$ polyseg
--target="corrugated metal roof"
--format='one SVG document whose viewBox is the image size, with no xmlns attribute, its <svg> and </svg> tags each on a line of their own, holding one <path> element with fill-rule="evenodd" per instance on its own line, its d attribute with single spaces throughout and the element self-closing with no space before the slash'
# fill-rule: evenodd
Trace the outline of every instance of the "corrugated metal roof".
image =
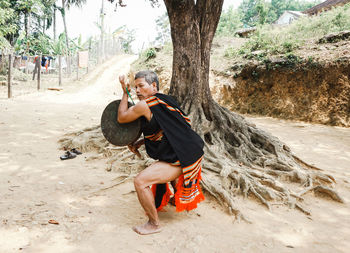
<svg viewBox="0 0 350 253">
<path fill-rule="evenodd" d="M 339 5 L 343 5 L 350 2 L 350 0 L 328 0 L 326 1 L 321 3 L 311 8 L 304 11 L 303 13 L 310 14 L 312 14 L 311 15 L 319 12 L 324 9 L 330 9 L 332 7 Z"/>
</svg>

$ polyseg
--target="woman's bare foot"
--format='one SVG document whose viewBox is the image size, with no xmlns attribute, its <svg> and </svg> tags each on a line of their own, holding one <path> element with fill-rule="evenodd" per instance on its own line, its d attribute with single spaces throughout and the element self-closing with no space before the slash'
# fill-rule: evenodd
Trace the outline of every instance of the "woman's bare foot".
<svg viewBox="0 0 350 253">
<path fill-rule="evenodd" d="M 136 226 L 132 228 L 136 233 L 143 235 L 151 234 L 161 232 L 161 229 L 159 225 L 156 225 L 149 221 L 148 222 L 142 225 Z"/>
</svg>

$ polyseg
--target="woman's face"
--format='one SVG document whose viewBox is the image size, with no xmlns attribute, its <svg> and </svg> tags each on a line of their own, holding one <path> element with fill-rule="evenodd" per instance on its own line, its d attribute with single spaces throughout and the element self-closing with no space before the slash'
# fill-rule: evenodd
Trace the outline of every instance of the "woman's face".
<svg viewBox="0 0 350 253">
<path fill-rule="evenodd" d="M 143 100 L 157 93 L 157 89 L 156 84 L 154 81 L 152 84 L 150 84 L 144 79 L 146 78 L 137 78 L 139 79 L 135 79 L 135 85 L 136 93 L 139 99 L 139 100 Z"/>
</svg>

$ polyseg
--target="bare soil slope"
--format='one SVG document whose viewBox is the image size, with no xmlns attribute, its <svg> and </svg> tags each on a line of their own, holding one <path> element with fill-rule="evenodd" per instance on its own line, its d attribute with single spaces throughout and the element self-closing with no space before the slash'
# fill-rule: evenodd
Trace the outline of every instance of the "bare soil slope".
<svg viewBox="0 0 350 253">
<path fill-rule="evenodd" d="M 232 80 L 219 86 L 217 93 L 221 94 L 219 101 L 232 110 L 242 113 L 265 115 L 281 118 L 299 120 L 324 124 L 350 127 L 350 41 L 341 41 L 336 43 L 318 44 L 312 44 L 304 47 L 292 55 L 279 56 L 261 61 L 249 61 L 244 64 L 236 63 L 229 67 L 230 74 L 224 73 L 225 79 Z"/>
<path fill-rule="evenodd" d="M 259 58 L 259 52 L 252 52 L 252 59 L 240 59 L 224 57 L 226 48 L 238 48 L 247 40 L 240 38 L 216 38 L 213 43 L 211 59 L 210 87 L 215 100 L 224 106 L 234 111 L 245 114 L 272 116 L 277 118 L 299 120 L 330 125 L 350 127 L 350 39 L 346 37 L 335 41 L 318 43 L 312 41 L 289 55 L 278 55 L 271 57 Z M 160 80 L 164 91 L 167 91 L 170 84 L 172 55 L 169 49 L 157 52 L 156 57 L 146 60 L 142 57 L 133 67 L 137 69 L 148 68 L 156 71 L 160 76 Z"/>
</svg>

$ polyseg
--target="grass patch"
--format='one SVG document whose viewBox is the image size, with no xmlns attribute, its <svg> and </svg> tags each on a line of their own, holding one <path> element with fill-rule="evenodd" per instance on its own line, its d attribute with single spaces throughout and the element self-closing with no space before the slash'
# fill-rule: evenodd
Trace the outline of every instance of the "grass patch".
<svg viewBox="0 0 350 253">
<path fill-rule="evenodd" d="M 259 60 L 269 55 L 288 54 L 306 44 L 310 40 L 314 41 L 319 39 L 327 34 L 334 32 L 338 32 L 350 29 L 350 4 L 322 13 L 318 16 L 307 17 L 303 17 L 289 25 L 284 27 L 278 26 L 265 25 L 258 27 L 256 31 L 246 43 L 238 49 L 232 48 L 227 48 L 225 51 L 224 56 L 230 58 L 241 57 L 249 59 L 253 58 Z"/>
</svg>

